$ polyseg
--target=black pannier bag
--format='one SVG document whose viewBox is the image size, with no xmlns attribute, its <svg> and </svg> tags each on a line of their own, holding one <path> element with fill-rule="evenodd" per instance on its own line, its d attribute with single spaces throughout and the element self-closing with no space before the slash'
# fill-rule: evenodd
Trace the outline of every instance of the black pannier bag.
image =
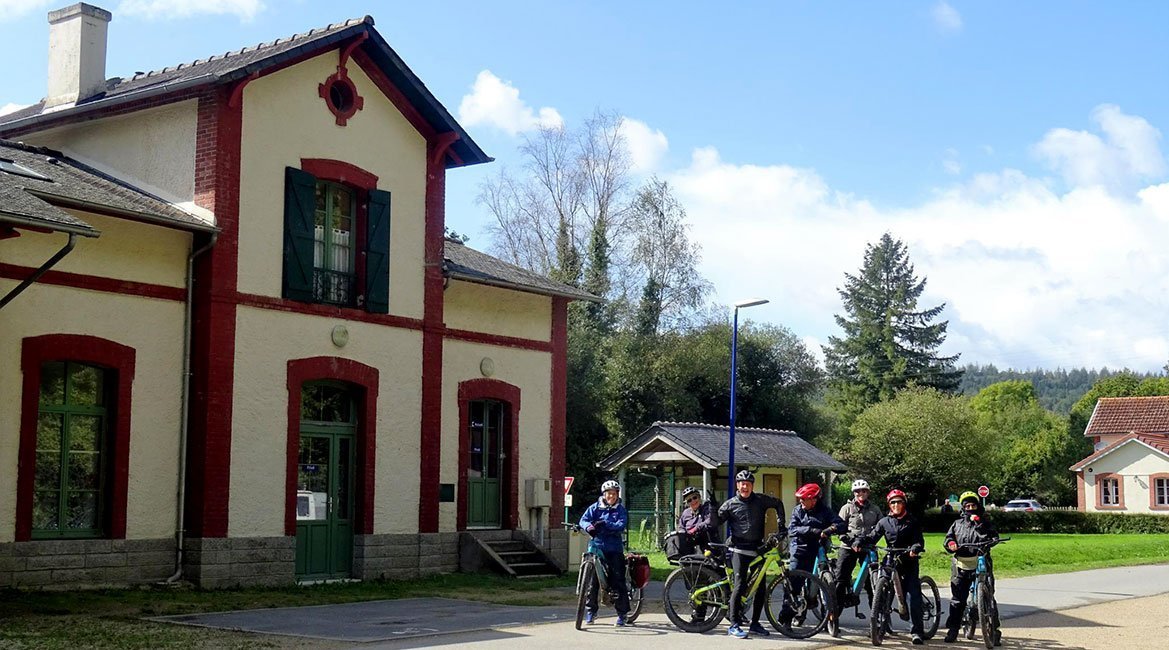
<svg viewBox="0 0 1169 650">
<path fill-rule="evenodd" d="M 675 561 L 684 556 L 696 553 L 696 548 L 690 535 L 681 531 L 676 531 L 667 535 L 664 541 L 664 550 L 668 561 Z"/>
</svg>

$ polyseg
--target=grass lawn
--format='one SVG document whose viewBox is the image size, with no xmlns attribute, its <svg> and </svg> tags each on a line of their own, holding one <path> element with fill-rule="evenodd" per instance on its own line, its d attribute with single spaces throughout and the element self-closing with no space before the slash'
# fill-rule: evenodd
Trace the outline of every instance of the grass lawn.
<svg viewBox="0 0 1169 650">
<path fill-rule="evenodd" d="M 1067 572 L 1106 567 L 1164 563 L 1169 562 L 1169 534 L 1101 534 L 1087 535 L 1065 534 L 1014 534 L 1011 541 L 996 547 L 993 551 L 996 575 L 1005 578 Z M 926 553 L 922 558 L 921 572 L 925 575 L 931 575 L 940 585 L 949 583 L 950 569 L 950 557 L 942 548 L 943 534 L 926 534 Z M 662 552 L 649 553 L 654 580 L 664 580 L 675 567 L 669 564 Z"/>
<path fill-rule="evenodd" d="M 0 590 L 0 648 L 47 648 L 69 650 L 80 648 L 328 648 L 353 646 L 310 640 L 249 634 L 145 621 L 144 617 L 244 609 L 313 605 L 428 596 L 440 596 L 521 605 L 544 605 L 576 603 L 571 592 L 575 577 L 527 581 L 480 575 L 452 574 L 407 581 L 343 583 L 269 589 L 202 590 L 186 588 L 148 588 L 117 590 L 71 591 L 34 591 Z"/>
</svg>

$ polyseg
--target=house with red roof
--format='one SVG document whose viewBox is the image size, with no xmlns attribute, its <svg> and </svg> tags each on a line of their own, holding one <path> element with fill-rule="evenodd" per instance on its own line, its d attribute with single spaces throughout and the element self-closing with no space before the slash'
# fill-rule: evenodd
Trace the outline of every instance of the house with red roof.
<svg viewBox="0 0 1169 650">
<path fill-rule="evenodd" d="M 1169 513 L 1169 396 L 1099 398 L 1084 434 L 1094 440 L 1095 452 L 1069 468 L 1077 474 L 1078 508 L 1083 511 L 1147 513 Z"/>
<path fill-rule="evenodd" d="M 514 574 L 556 569 L 567 558 L 567 535 L 562 528 L 568 303 L 597 297 L 499 260 L 444 236 L 446 173 L 492 161 L 382 37 L 367 16 L 153 71 L 106 77 L 105 59 L 111 12 L 81 2 L 49 13 L 49 66 L 45 99 L 0 119 L 0 586 L 135 584 L 184 579 L 205 587 L 407 577 L 456 570 L 478 552 Z"/>
</svg>

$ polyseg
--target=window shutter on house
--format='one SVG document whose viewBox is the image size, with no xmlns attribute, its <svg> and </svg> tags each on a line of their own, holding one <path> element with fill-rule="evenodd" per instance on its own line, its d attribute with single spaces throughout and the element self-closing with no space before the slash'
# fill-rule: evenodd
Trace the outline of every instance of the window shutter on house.
<svg viewBox="0 0 1169 650">
<path fill-rule="evenodd" d="M 296 168 L 286 167 L 285 212 L 283 276 L 283 296 L 288 299 L 309 302 L 313 301 L 314 255 L 314 240 L 316 177 Z"/>
<path fill-rule="evenodd" d="M 391 221 L 390 207 L 392 195 L 384 190 L 369 190 L 366 247 L 366 286 L 365 305 L 367 311 L 374 313 L 388 313 L 390 225 Z"/>
</svg>

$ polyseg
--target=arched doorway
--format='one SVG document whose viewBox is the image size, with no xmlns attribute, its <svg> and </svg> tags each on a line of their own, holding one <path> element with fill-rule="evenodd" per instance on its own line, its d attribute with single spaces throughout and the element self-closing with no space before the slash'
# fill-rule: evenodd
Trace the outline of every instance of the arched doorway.
<svg viewBox="0 0 1169 650">
<path fill-rule="evenodd" d="M 354 524 L 355 514 L 356 435 L 358 423 L 355 391 L 348 385 L 333 380 L 304 383 L 301 392 L 299 439 L 296 467 L 296 575 L 298 579 L 320 579 L 350 577 L 352 569 Z"/>
</svg>

